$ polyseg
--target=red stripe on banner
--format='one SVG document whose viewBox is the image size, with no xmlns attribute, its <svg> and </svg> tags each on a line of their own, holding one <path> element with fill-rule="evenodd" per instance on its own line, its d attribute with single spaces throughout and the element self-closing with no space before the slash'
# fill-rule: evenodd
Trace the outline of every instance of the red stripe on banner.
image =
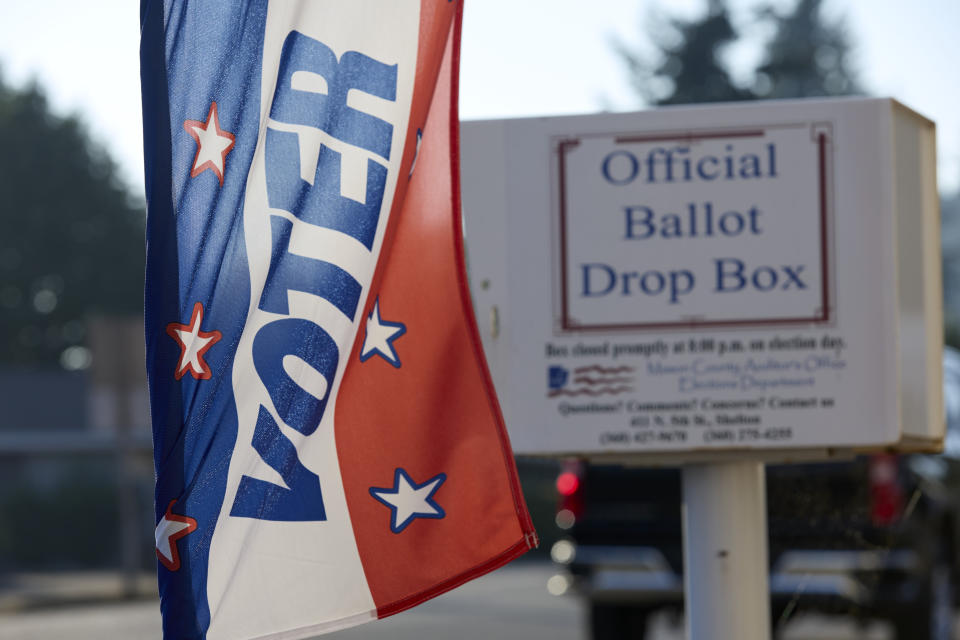
<svg viewBox="0 0 960 640">
<path fill-rule="evenodd" d="M 380 617 L 397 613 L 496 568 L 525 552 L 537 540 L 522 497 L 506 432 L 483 355 L 467 288 L 459 213 L 458 125 L 456 108 L 461 3 L 425 1 L 422 12 L 418 68 L 407 155 L 399 181 L 405 184 L 418 127 L 424 130 L 414 174 L 404 195 L 399 188 L 387 235 L 357 339 L 337 400 L 336 438 L 346 496 L 365 573 Z M 398 531 L 397 511 L 387 504 L 396 498 L 388 492 L 409 481 L 410 486 L 424 486 L 444 474 L 420 516 L 408 519 Z M 380 321 L 404 328 L 389 344 L 399 363 L 365 349 L 367 321 L 376 303 Z M 388 493 L 386 501 L 375 499 L 370 489 Z"/>
</svg>

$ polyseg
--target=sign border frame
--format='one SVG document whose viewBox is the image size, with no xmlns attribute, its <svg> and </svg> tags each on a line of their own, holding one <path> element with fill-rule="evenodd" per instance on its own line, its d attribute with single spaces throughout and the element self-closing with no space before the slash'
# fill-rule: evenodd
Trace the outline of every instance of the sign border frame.
<svg viewBox="0 0 960 640">
<path fill-rule="evenodd" d="M 832 173 L 833 163 L 833 122 L 809 121 L 795 124 L 768 125 L 758 128 L 714 129 L 690 129 L 673 132 L 618 134 L 593 133 L 576 136 L 556 136 L 551 138 L 551 151 L 555 156 L 556 183 L 553 189 L 558 201 L 553 208 L 556 225 L 554 236 L 555 273 L 554 292 L 559 291 L 559 300 L 555 299 L 554 324 L 556 334 L 660 330 L 698 330 L 706 328 L 732 328 L 801 325 L 829 325 L 835 321 L 835 307 L 832 303 L 835 290 L 833 285 L 832 232 L 834 201 Z M 715 320 L 692 318 L 675 322 L 581 324 L 570 318 L 568 297 L 567 248 L 568 244 L 567 223 L 568 216 L 567 197 L 566 153 L 577 146 L 583 138 L 613 138 L 615 144 L 665 141 L 688 141 L 725 138 L 762 137 L 769 129 L 810 127 L 811 141 L 817 146 L 818 201 L 820 230 L 821 302 L 819 313 L 811 317 L 795 317 L 762 319 L 754 318 Z"/>
</svg>

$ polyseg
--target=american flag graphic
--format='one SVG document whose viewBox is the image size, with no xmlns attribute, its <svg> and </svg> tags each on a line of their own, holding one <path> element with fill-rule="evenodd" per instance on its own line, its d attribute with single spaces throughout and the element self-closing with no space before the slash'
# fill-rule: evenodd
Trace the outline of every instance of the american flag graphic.
<svg viewBox="0 0 960 640">
<path fill-rule="evenodd" d="M 613 367 L 594 364 L 568 369 L 561 366 L 551 366 L 548 370 L 548 397 L 570 396 L 568 397 L 585 396 L 596 397 L 606 395 L 616 395 L 633 391 L 634 374 L 635 368 L 626 365 Z"/>
</svg>

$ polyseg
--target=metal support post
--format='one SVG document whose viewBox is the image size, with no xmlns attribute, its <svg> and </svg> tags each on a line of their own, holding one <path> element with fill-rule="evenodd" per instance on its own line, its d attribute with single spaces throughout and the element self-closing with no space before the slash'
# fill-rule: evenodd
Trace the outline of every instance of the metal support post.
<svg viewBox="0 0 960 640">
<path fill-rule="evenodd" d="M 769 640 L 771 631 L 768 565 L 768 542 L 764 466 L 762 462 L 739 461 L 688 465 L 683 468 L 683 493 L 684 579 L 687 637 L 691 640 Z"/>
</svg>

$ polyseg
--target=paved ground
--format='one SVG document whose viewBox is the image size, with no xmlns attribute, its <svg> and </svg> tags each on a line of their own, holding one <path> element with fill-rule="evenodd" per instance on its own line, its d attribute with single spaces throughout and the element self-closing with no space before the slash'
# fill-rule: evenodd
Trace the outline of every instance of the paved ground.
<svg viewBox="0 0 960 640">
<path fill-rule="evenodd" d="M 34 609 L 117 602 L 124 599 L 124 594 L 129 592 L 137 599 L 157 598 L 156 574 L 144 573 L 135 577 L 130 584 L 125 584 L 118 572 L 90 572 L 0 574 L 0 615 L 18 613 Z"/>
<path fill-rule="evenodd" d="M 323 636 L 332 640 L 422 640 L 426 638 L 438 640 L 486 640 L 493 638 L 535 640 L 583 640 L 581 608 L 575 600 L 550 596 L 544 587 L 552 569 L 542 565 L 515 565 L 481 578 L 410 611 L 344 631 Z M 35 608 L 17 612 L 0 613 L 0 640 L 161 640 L 158 603 L 154 598 L 135 602 L 49 608 Z M 114 588 L 107 584 L 99 584 L 99 590 Z"/>
<path fill-rule="evenodd" d="M 477 580 L 419 607 L 391 618 L 325 636 L 324 640 L 485 640 L 491 638 L 527 640 L 586 640 L 583 607 L 573 598 L 549 596 L 544 586 L 552 571 L 548 565 L 515 564 Z M 10 605 L 0 615 L 0 640 L 161 640 L 158 603 L 153 597 L 133 602 L 34 608 L 12 613 Z M 861 629 L 850 621 L 808 616 L 791 623 L 782 640 L 887 640 L 891 637 L 887 628 L 880 623 Z M 683 629 L 665 617 L 653 619 L 650 640 L 684 640 Z M 100 582 L 85 580 L 88 586 L 107 590 L 116 588 L 116 583 L 101 577 Z M 66 584 L 64 593 L 75 594 L 79 586 Z"/>
</svg>

